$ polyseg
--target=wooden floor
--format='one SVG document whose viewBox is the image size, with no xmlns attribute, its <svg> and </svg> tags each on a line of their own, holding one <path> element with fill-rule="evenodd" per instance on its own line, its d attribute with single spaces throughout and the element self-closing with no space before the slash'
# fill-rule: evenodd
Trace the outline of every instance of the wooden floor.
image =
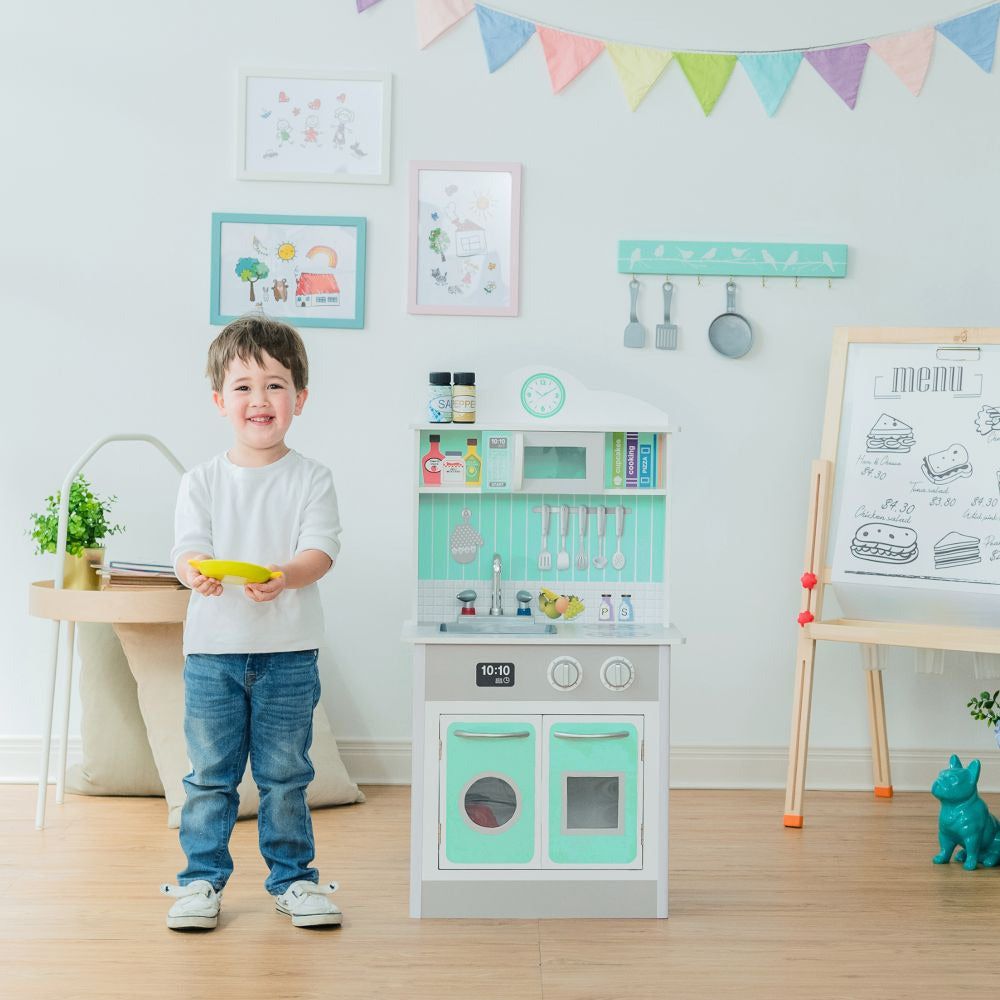
<svg viewBox="0 0 1000 1000">
<path fill-rule="evenodd" d="M 232 843 L 237 871 L 226 890 L 220 927 L 208 934 L 177 934 L 163 924 L 170 901 L 156 891 L 182 867 L 176 831 L 166 829 L 164 800 L 72 797 L 60 808 L 50 800 L 47 829 L 34 830 L 34 788 L 0 785 L 0 998 L 118 999 L 157 997 L 215 1000 L 366 998 L 420 1000 L 617 1000 L 723 998 L 897 998 L 938 1000 L 994 994 L 1000 951 L 1000 869 L 966 872 L 958 865 L 934 866 L 937 809 L 930 794 L 900 795 L 887 802 L 862 793 L 808 793 L 805 830 L 783 829 L 781 792 L 677 791 L 671 794 L 670 920 L 493 921 L 411 920 L 407 915 L 408 849 L 408 788 L 369 786 L 367 804 L 313 813 L 321 876 L 341 882 L 336 899 L 346 914 L 341 930 L 295 930 L 265 894 L 254 820 L 238 822 Z"/>
</svg>

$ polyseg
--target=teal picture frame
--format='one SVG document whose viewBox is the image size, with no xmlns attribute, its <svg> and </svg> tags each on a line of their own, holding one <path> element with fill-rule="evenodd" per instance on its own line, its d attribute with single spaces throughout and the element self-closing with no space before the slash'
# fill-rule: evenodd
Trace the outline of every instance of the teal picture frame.
<svg viewBox="0 0 1000 1000">
<path fill-rule="evenodd" d="M 364 329 L 365 319 L 367 220 L 361 216 L 315 216 L 227 213 L 212 213 L 210 319 L 211 325 L 224 325 L 256 309 L 271 318 L 282 320 L 297 328 Z M 231 289 L 227 289 L 227 299 L 223 302 L 223 275 L 227 278 L 232 255 L 230 240 L 224 241 L 224 228 L 228 225 L 244 227 L 240 232 L 250 233 L 251 227 L 259 227 L 262 234 L 271 233 L 263 240 L 252 234 L 252 250 L 248 244 L 247 257 L 263 272 L 260 279 L 249 280 L 250 296 L 246 309 L 239 311 L 226 307 L 232 304 Z M 305 260 L 322 260 L 322 266 L 332 286 L 338 300 L 334 305 L 321 305 L 307 300 L 319 298 L 304 287 L 298 295 L 297 279 L 288 288 L 289 276 L 298 275 Z M 354 266 L 350 282 L 350 308 L 342 315 L 330 315 L 330 310 L 342 305 L 343 291 L 335 277 L 338 255 L 328 244 L 337 242 L 343 250 L 345 239 L 353 254 Z M 268 277 L 275 284 L 279 273 L 285 282 L 284 298 L 271 300 L 270 285 L 257 300 L 254 285 Z M 326 315 L 307 315 L 308 308 L 322 308 Z M 290 248 L 291 257 L 278 257 L 279 249 Z M 278 242 L 282 229 L 288 230 L 288 237 Z M 353 230 L 353 240 L 342 232 L 331 231 Z M 300 239 L 303 229 L 307 229 L 306 240 Z M 310 252 L 303 249 L 306 243 L 312 244 Z"/>
</svg>

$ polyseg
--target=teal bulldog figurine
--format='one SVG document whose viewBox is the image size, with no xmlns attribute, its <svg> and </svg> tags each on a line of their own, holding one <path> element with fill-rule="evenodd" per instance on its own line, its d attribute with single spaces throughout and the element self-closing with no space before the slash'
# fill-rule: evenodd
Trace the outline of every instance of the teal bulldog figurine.
<svg viewBox="0 0 1000 1000">
<path fill-rule="evenodd" d="M 965 768 L 957 755 L 951 755 L 949 767 L 942 771 L 931 787 L 932 794 L 941 801 L 938 833 L 941 852 L 933 857 L 934 864 L 948 864 L 956 846 L 962 846 L 955 858 L 968 870 L 975 870 L 980 862 L 985 867 L 995 867 L 1000 859 L 1000 825 L 979 796 L 977 786 L 981 768 L 980 760 L 974 760 Z"/>
</svg>

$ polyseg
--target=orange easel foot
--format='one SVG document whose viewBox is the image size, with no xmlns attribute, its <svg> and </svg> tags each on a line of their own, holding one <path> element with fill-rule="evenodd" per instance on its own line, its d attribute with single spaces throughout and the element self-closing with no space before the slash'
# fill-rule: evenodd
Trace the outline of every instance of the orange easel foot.
<svg viewBox="0 0 1000 1000">
<path fill-rule="evenodd" d="M 801 815 L 791 814 L 785 814 L 783 822 L 785 827 L 792 828 L 801 828 L 803 824 L 803 818 Z"/>
<path fill-rule="evenodd" d="M 874 786 L 874 796 L 882 798 L 889 798 L 893 797 L 893 790 L 892 786 Z"/>
</svg>

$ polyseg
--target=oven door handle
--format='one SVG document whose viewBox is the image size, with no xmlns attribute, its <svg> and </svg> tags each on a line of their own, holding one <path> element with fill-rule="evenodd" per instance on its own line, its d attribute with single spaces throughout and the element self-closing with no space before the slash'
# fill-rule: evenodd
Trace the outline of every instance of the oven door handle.
<svg viewBox="0 0 1000 1000">
<path fill-rule="evenodd" d="M 457 737 L 479 739 L 498 739 L 527 738 L 532 734 L 528 731 L 508 732 L 475 732 L 459 730 L 454 730 L 453 735 Z"/>
<path fill-rule="evenodd" d="M 552 735 L 558 738 L 586 740 L 591 739 L 619 739 L 631 737 L 632 733 L 627 731 L 612 732 L 606 733 L 566 733 L 553 730 Z"/>
</svg>

